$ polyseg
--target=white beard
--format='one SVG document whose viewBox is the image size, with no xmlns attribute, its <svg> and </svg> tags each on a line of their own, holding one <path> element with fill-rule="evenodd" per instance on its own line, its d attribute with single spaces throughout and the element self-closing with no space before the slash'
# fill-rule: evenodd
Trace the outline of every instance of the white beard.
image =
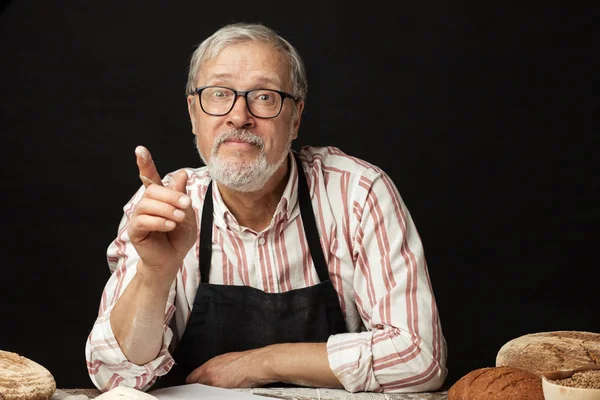
<svg viewBox="0 0 600 400">
<path fill-rule="evenodd" d="M 215 140 L 212 151 L 210 160 L 207 164 L 205 157 L 199 152 L 202 159 L 207 166 L 212 179 L 227 187 L 240 192 L 254 192 L 262 189 L 269 180 L 287 159 L 291 147 L 292 137 L 290 133 L 288 141 L 279 159 L 273 164 L 269 164 L 264 149 L 264 141 L 259 137 L 245 130 L 237 130 L 233 129 L 222 134 Z M 255 145 L 259 147 L 260 153 L 254 160 L 248 161 L 235 157 L 222 158 L 218 152 L 218 148 L 224 141 L 234 139 L 244 141 Z"/>
</svg>

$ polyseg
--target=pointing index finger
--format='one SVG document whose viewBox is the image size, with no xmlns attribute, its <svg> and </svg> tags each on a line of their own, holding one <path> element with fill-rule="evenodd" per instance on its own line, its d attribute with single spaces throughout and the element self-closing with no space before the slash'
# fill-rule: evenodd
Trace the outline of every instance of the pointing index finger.
<svg viewBox="0 0 600 400">
<path fill-rule="evenodd" d="M 148 149 L 143 146 L 137 146 L 135 150 L 136 157 L 136 161 L 139 171 L 140 178 L 146 188 L 153 183 L 158 185 L 163 186 L 162 181 L 159 174 L 157 170 L 154 162 Z"/>
<path fill-rule="evenodd" d="M 139 175 L 139 177 L 143 184 L 147 187 L 155 182 L 152 181 L 152 180 L 147 177 L 143 175 Z"/>
</svg>

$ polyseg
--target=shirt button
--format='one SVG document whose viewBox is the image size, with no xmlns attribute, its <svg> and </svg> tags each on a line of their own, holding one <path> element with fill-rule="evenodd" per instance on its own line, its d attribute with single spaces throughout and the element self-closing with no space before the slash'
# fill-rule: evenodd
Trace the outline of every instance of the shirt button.
<svg viewBox="0 0 600 400">
<path fill-rule="evenodd" d="M 261 245 L 261 246 L 265 244 L 266 240 L 262 237 L 258 240 L 259 245 Z"/>
</svg>

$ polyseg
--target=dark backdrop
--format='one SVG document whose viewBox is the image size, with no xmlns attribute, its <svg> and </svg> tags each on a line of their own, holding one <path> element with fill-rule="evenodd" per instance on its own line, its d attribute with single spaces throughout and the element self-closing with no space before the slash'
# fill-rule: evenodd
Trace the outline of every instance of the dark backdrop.
<svg viewBox="0 0 600 400">
<path fill-rule="evenodd" d="M 593 62 L 598 46 L 593 10 L 559 8 L 549 4 L 542 7 L 471 5 L 448 2 L 362 3 L 331 2 L 167 1 L 64 1 L 14 0 L 4 9 L 0 19 L 0 110 L 2 142 L 2 226 L 0 349 L 17 352 L 45 365 L 55 376 L 58 387 L 91 387 L 84 360 L 84 345 L 95 318 L 102 289 L 109 274 L 104 251 L 116 233 L 123 206 L 139 186 L 134 155 L 135 146 L 142 143 L 150 149 L 162 174 L 180 167 L 199 165 L 190 130 L 184 96 L 188 59 L 196 44 L 227 21 L 265 22 L 291 41 L 305 58 L 309 80 L 308 101 L 296 148 L 304 144 L 331 145 L 381 166 L 394 180 L 410 210 L 421 235 L 449 349 L 449 385 L 472 369 L 494 365 L 497 352 L 504 343 L 523 334 L 551 330 L 585 330 L 599 332 L 596 242 L 598 238 L 599 200 L 597 154 L 598 65 Z"/>
</svg>

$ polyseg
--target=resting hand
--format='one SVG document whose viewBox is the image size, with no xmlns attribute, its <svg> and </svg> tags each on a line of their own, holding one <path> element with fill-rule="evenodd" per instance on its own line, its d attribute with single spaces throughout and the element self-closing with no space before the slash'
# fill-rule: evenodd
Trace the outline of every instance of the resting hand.
<svg viewBox="0 0 600 400">
<path fill-rule="evenodd" d="M 135 207 L 128 225 L 128 233 L 131 241 L 139 255 L 146 271 L 166 276 L 174 276 L 181 264 L 185 256 L 197 239 L 197 224 L 194 210 L 191 206 L 191 199 L 186 193 L 187 175 L 185 171 L 180 171 L 173 176 L 167 187 L 163 185 L 153 160 L 148 150 L 142 146 L 137 146 L 136 151 L 136 159 L 140 176 L 146 188 L 142 198 Z"/>
<path fill-rule="evenodd" d="M 275 381 L 268 378 L 264 366 L 263 349 L 250 350 L 241 352 L 233 352 L 220 355 L 209 360 L 199 367 L 194 370 L 186 379 L 185 383 L 199 383 L 211 386 L 227 388 L 238 388 L 259 387 Z"/>
</svg>

